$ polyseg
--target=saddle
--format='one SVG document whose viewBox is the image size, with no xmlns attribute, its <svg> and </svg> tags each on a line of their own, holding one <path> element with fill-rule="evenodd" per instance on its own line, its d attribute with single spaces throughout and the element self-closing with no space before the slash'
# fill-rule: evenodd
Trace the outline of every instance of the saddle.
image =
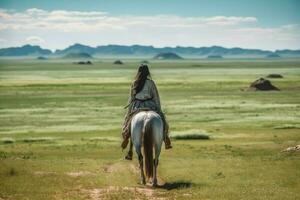
<svg viewBox="0 0 300 200">
<path fill-rule="evenodd" d="M 158 114 L 160 114 L 156 111 L 148 108 L 140 108 L 138 109 L 137 109 L 133 111 L 130 113 L 129 114 L 130 119 L 129 120 L 129 126 L 131 122 L 131 120 L 134 116 L 140 112 L 147 111 L 152 111 Z"/>
</svg>

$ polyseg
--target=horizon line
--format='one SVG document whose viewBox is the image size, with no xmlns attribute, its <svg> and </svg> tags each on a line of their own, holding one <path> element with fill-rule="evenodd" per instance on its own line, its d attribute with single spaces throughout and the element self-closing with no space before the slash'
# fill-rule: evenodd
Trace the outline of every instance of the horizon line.
<svg viewBox="0 0 300 200">
<path fill-rule="evenodd" d="M 179 45 L 173 46 L 164 46 L 160 47 L 152 45 L 133 44 L 129 45 L 128 44 L 124 45 L 120 44 L 106 44 L 94 46 L 87 45 L 82 43 L 75 42 L 73 44 L 60 49 L 54 49 L 48 48 L 38 44 L 26 44 L 18 46 L 2 47 L 0 47 L 0 49 L 14 48 L 18 48 L 26 46 L 37 46 L 43 49 L 50 50 L 53 54 L 55 51 L 62 50 L 63 50 L 72 46 L 77 45 L 87 46 L 93 48 L 101 47 L 106 46 L 124 46 L 128 47 L 133 46 L 140 46 L 158 48 L 180 48 L 178 47 L 185 48 L 206 48 L 219 47 L 227 49 L 233 49 L 237 48 L 251 50 L 257 50 L 274 52 L 280 50 L 291 50 L 295 51 L 300 50 L 300 48 L 298 49 L 291 49 L 287 48 L 271 50 L 269 49 L 251 48 L 241 47 L 237 46 L 231 47 L 222 46 L 218 45 L 204 46 L 183 46 Z"/>
</svg>

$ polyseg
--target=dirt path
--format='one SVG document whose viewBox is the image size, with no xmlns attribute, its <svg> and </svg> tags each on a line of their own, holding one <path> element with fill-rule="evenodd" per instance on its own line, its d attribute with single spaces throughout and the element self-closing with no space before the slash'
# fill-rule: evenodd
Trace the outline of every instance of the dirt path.
<svg viewBox="0 0 300 200">
<path fill-rule="evenodd" d="M 129 196 L 134 198 L 132 199 L 140 199 L 159 200 L 163 200 L 167 198 L 163 197 L 160 197 L 165 193 L 161 191 L 158 191 L 154 188 L 148 187 L 150 186 L 132 187 L 111 186 L 108 186 L 108 187 L 92 189 L 93 190 L 84 190 L 89 196 L 91 200 L 108 199 L 110 199 L 116 197 Z"/>
<path fill-rule="evenodd" d="M 139 186 L 110 186 L 98 188 L 90 189 L 84 189 L 83 192 L 87 194 L 91 200 L 105 199 L 120 198 L 123 196 L 126 197 L 130 197 L 130 199 L 141 199 L 160 200 L 167 199 L 162 197 L 165 192 L 156 188 L 150 187 L 152 185 L 148 184 L 144 186 L 143 185 Z M 120 172 L 120 170 L 128 170 L 128 172 L 134 174 L 138 182 L 139 178 L 140 170 L 138 165 L 135 161 L 127 162 L 118 162 L 113 163 L 109 164 L 103 168 L 103 171 L 109 175 Z M 164 184 L 164 181 L 158 176 L 159 184 Z"/>
</svg>

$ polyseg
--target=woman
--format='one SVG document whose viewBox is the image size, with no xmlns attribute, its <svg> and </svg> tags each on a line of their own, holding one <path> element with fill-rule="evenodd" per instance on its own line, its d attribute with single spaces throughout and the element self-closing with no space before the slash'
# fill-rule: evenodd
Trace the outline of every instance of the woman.
<svg viewBox="0 0 300 200">
<path fill-rule="evenodd" d="M 161 117 L 164 123 L 164 136 L 165 148 L 168 149 L 172 148 L 169 136 L 168 135 L 168 130 L 169 128 L 164 115 L 161 109 L 159 94 L 155 84 L 151 77 L 148 66 L 142 63 L 139 67 L 137 74 L 133 83 L 130 90 L 130 94 L 128 104 L 125 108 L 128 108 L 127 114 L 126 114 L 122 130 L 123 141 L 121 146 L 124 150 L 128 144 L 130 136 L 130 123 L 133 115 L 137 113 L 142 110 L 152 110 L 158 113 Z M 127 154 L 126 159 L 132 159 L 132 146 L 131 144 L 128 156 Z"/>
</svg>

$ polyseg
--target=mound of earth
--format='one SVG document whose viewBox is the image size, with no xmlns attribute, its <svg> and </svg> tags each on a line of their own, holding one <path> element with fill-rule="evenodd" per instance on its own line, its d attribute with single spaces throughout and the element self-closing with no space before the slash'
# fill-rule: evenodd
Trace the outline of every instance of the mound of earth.
<svg viewBox="0 0 300 200">
<path fill-rule="evenodd" d="M 209 59 L 220 59 L 224 58 L 220 55 L 210 55 L 206 57 Z"/>
<path fill-rule="evenodd" d="M 272 90 L 279 90 L 278 88 L 272 85 L 271 81 L 268 80 L 263 78 L 261 78 L 257 80 L 252 83 L 251 82 L 250 88 L 256 90 L 261 90 L 265 91 Z"/>
<path fill-rule="evenodd" d="M 85 61 L 87 62 L 83 61 L 78 61 L 80 62 L 75 62 L 75 64 L 80 64 L 85 65 L 83 64 L 91 65 L 93 63 L 90 61 Z"/>
<path fill-rule="evenodd" d="M 266 58 L 280 58 L 280 55 L 276 54 L 277 53 L 273 53 L 268 55 L 267 54 Z"/>
<path fill-rule="evenodd" d="M 38 60 L 46 60 L 48 58 L 41 56 L 37 57 Z"/>
<path fill-rule="evenodd" d="M 115 62 L 114 60 L 114 64 L 122 65 L 124 63 L 120 60 L 116 60 Z"/>
<path fill-rule="evenodd" d="M 92 58 L 92 56 L 90 54 L 86 53 L 71 53 L 66 55 L 62 58 L 65 58 L 72 59 L 77 58 Z"/>
<path fill-rule="evenodd" d="M 266 77 L 269 78 L 282 78 L 284 77 L 280 74 L 270 74 Z"/>
<path fill-rule="evenodd" d="M 149 62 L 150 61 L 144 60 L 140 62 L 143 64 L 148 64 Z"/>
<path fill-rule="evenodd" d="M 168 53 L 160 53 L 155 56 L 154 55 L 154 59 L 166 60 L 168 59 L 172 60 L 176 60 L 183 59 L 183 58 L 176 54 L 171 52 L 166 52 Z"/>
</svg>

